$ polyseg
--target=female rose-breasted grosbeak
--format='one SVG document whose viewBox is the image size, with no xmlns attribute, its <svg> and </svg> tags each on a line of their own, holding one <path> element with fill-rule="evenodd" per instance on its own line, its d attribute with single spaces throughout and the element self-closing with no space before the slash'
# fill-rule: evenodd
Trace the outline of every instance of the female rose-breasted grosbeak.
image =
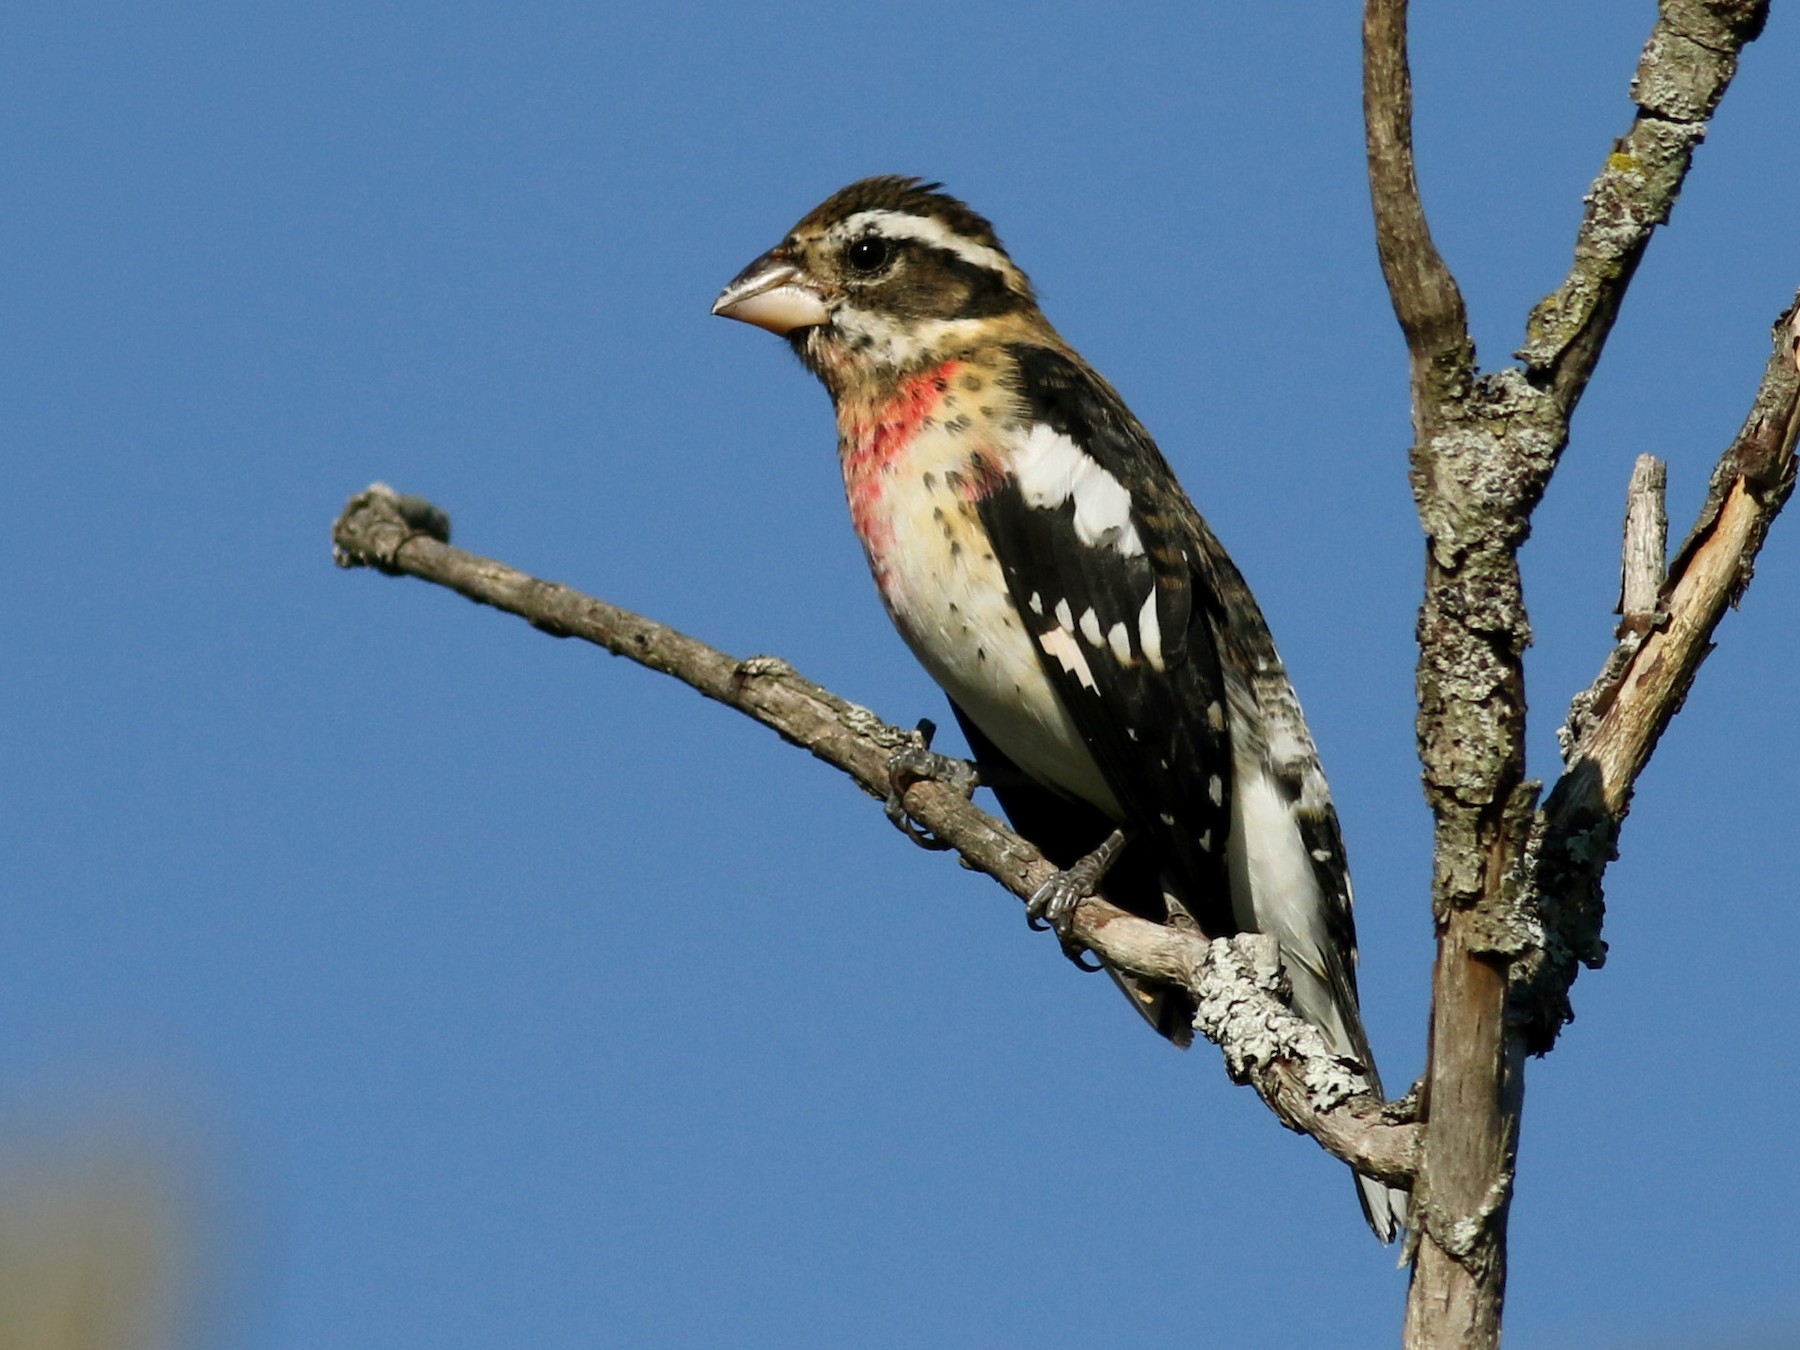
<svg viewBox="0 0 1800 1350">
<path fill-rule="evenodd" d="M 878 176 L 839 190 L 725 287 L 713 311 L 782 334 L 833 397 L 850 512 L 886 608 L 907 644 L 948 695 L 983 773 L 1015 827 L 1076 881 L 1040 898 L 1059 924 L 1097 874 L 1110 901 L 1154 921 L 1189 924 L 1211 938 L 1251 930 L 1277 937 L 1298 1013 L 1317 1026 L 1334 1052 L 1358 1061 L 1380 1090 L 1357 1002 L 1351 889 L 1339 826 L 1313 742 L 1260 610 L 1239 573 L 1119 394 L 1056 333 L 987 221 L 932 183 Z M 1136 1007 L 1169 1040 L 1187 1045 L 1194 1009 L 1186 992 L 1115 975 Z M 1386 1241 L 1404 1219 L 1404 1196 L 1359 1176 L 1359 1192 L 1372 1229 Z"/>
</svg>

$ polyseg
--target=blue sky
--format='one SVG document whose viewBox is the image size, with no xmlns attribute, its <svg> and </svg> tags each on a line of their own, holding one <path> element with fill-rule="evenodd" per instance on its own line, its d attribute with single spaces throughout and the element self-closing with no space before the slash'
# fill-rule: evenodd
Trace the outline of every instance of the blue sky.
<svg viewBox="0 0 1800 1350">
<path fill-rule="evenodd" d="M 24 3 L 0 55 L 0 314 L 5 586 L 0 589 L 0 1147 L 16 1159 L 120 1148 L 162 1158 L 194 1222 L 200 1337 L 229 1346 L 1395 1345 L 1404 1279 L 1366 1235 L 1342 1170 L 1226 1081 L 1213 1051 L 1172 1052 L 987 883 L 908 846 L 845 781 L 672 683 L 414 583 L 333 570 L 326 532 L 344 497 L 377 478 L 440 503 L 463 545 L 630 605 L 737 653 L 770 652 L 899 723 L 944 710 L 885 622 L 846 522 L 826 398 L 773 338 L 706 315 L 716 289 L 831 189 L 874 171 L 937 177 L 993 219 L 1061 329 L 1125 392 L 1259 592 L 1308 709 L 1342 812 L 1358 888 L 1365 1011 L 1390 1085 L 1419 1072 L 1428 986 L 1428 827 L 1411 746 L 1411 638 L 1422 550 L 1406 484 L 1403 356 L 1374 261 L 1360 151 L 1356 15 L 1348 4 L 1101 7 L 499 4 Z M 1579 1021 L 1530 1075 L 1513 1240 L 1509 1346 L 1790 1345 L 1797 1331 L 1792 818 L 1800 787 L 1800 542 L 1786 520 L 1644 782 L 1609 883 L 1611 962 L 1576 986 Z M 1683 532 L 1767 357 L 1767 326 L 1800 281 L 1793 89 L 1800 24 L 1780 9 L 1716 121 L 1674 220 L 1646 261 L 1529 546 L 1535 771 L 1555 772 L 1553 728 L 1608 649 L 1624 485 L 1638 452 L 1668 457 L 1675 533 Z M 1436 234 L 1467 293 L 1484 359 L 1499 364 L 1566 263 L 1583 190 L 1631 114 L 1626 93 L 1650 4 L 1418 5 L 1419 164 Z"/>
</svg>

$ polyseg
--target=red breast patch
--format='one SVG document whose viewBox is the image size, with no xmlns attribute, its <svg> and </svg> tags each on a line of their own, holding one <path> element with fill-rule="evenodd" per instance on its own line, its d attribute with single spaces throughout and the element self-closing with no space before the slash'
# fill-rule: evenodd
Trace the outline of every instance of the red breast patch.
<svg viewBox="0 0 1800 1350">
<path fill-rule="evenodd" d="M 899 460 L 903 459 L 920 431 L 934 413 L 961 363 L 954 360 L 904 381 L 891 399 L 848 417 L 843 427 L 842 465 L 853 524 L 874 562 L 891 539 L 891 527 L 880 507 L 886 481 Z"/>
</svg>

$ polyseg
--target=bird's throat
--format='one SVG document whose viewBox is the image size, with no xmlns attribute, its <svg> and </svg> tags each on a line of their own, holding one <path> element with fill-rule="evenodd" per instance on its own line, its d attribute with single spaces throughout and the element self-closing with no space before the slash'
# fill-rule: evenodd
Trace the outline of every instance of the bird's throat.
<svg viewBox="0 0 1800 1350">
<path fill-rule="evenodd" d="M 853 524 L 874 562 L 884 554 L 891 540 L 892 524 L 883 500 L 894 474 L 908 471 L 913 451 L 938 424 L 940 410 L 961 362 L 950 361 L 904 380 L 882 400 L 843 400 L 839 405 L 840 456 Z"/>
</svg>

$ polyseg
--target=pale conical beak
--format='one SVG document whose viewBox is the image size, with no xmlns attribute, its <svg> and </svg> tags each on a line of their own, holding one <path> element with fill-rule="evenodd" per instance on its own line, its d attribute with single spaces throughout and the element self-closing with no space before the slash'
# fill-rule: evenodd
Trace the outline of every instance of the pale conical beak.
<svg viewBox="0 0 1800 1350">
<path fill-rule="evenodd" d="M 712 314 L 745 322 L 783 336 L 801 328 L 823 325 L 829 321 L 829 313 L 821 296 L 800 267 L 776 250 L 756 259 L 728 284 L 713 303 Z"/>
</svg>

